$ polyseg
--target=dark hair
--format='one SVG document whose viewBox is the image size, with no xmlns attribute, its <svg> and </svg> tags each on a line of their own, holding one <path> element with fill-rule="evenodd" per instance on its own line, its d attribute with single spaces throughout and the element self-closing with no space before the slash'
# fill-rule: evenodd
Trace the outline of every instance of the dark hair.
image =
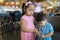
<svg viewBox="0 0 60 40">
<path fill-rule="evenodd" d="M 27 2 L 32 1 L 30 2 L 35 2 L 32 0 L 27 0 Z"/>
<path fill-rule="evenodd" d="M 32 4 L 27 4 L 29 5 L 25 6 L 25 11 L 21 14 L 24 15 L 26 10 L 30 5 L 34 5 L 35 7 L 35 4 L 34 3 L 30 3 Z"/>
<path fill-rule="evenodd" d="M 36 19 L 37 22 L 42 21 L 46 19 L 47 19 L 46 13 L 45 15 L 43 12 L 41 12 L 37 14 Z"/>
</svg>

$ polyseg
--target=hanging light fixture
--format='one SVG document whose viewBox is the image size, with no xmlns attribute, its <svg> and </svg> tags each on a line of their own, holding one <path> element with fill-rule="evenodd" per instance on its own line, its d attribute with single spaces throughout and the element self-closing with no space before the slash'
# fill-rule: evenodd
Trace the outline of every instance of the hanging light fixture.
<svg viewBox="0 0 60 40">
<path fill-rule="evenodd" d="M 5 6 L 9 6 L 9 3 L 7 2 L 6 1 Z"/>
<path fill-rule="evenodd" d="M 10 5 L 12 7 L 14 7 L 14 2 L 11 2 Z"/>
<path fill-rule="evenodd" d="M 18 2 L 16 2 L 16 7 L 17 9 L 20 3 Z"/>
</svg>

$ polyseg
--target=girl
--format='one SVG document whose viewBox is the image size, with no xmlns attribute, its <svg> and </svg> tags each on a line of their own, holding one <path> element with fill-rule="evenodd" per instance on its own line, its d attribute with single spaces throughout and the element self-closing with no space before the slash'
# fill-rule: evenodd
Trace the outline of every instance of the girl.
<svg viewBox="0 0 60 40">
<path fill-rule="evenodd" d="M 35 30 L 34 23 L 34 19 L 33 15 L 34 9 L 35 8 L 34 4 L 27 4 L 29 5 L 25 6 L 25 12 L 23 16 L 21 18 L 21 40 L 35 40 L 34 36 Z"/>
</svg>

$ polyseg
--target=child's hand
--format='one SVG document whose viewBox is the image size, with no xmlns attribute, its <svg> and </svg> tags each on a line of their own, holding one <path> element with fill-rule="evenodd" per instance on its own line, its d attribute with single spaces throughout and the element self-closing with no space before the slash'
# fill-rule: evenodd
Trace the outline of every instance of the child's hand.
<svg viewBox="0 0 60 40">
<path fill-rule="evenodd" d="M 43 38 L 45 38 L 45 35 L 43 34 L 40 36 Z"/>
<path fill-rule="evenodd" d="M 37 29 L 34 29 L 34 32 L 37 36 L 38 34 L 38 33 Z"/>
</svg>

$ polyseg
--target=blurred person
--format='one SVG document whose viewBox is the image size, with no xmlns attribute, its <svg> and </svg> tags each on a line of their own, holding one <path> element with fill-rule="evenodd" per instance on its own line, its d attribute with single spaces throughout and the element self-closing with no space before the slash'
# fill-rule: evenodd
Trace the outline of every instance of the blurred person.
<svg viewBox="0 0 60 40">
<path fill-rule="evenodd" d="M 58 9 L 56 9 L 55 12 L 55 16 L 60 16 L 60 13 Z"/>
<path fill-rule="evenodd" d="M 47 12 L 48 12 L 48 16 L 54 16 L 54 10 L 52 9 L 48 9 Z"/>
<path fill-rule="evenodd" d="M 37 14 L 37 13 L 41 12 L 41 2 L 37 1 L 38 2 L 34 2 L 36 7 L 35 6 L 34 14 L 34 18 Z"/>
</svg>

